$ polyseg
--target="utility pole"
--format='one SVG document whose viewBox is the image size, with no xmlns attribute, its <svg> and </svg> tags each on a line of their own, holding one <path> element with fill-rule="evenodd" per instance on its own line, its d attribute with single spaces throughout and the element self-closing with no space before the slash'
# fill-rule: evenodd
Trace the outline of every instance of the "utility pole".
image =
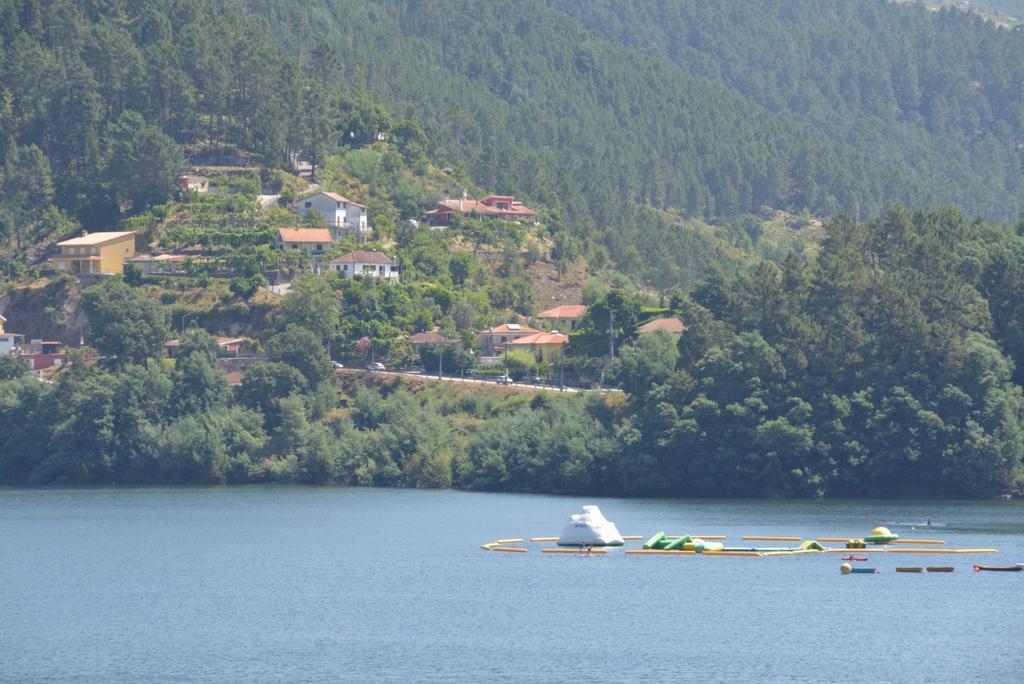
<svg viewBox="0 0 1024 684">
<path fill-rule="evenodd" d="M 609 357 L 614 359 L 615 353 L 615 340 L 616 336 L 615 323 L 615 313 L 614 309 L 609 309 L 609 326 L 608 330 L 609 338 Z"/>
</svg>

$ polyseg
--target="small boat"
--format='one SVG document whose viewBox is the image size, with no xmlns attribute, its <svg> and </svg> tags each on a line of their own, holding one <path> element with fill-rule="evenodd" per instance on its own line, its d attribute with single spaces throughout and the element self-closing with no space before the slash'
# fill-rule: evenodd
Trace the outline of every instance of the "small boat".
<svg viewBox="0 0 1024 684">
<path fill-rule="evenodd" d="M 867 561 L 868 559 L 867 557 L 863 557 L 850 555 L 841 559 L 847 561 Z"/>
<path fill-rule="evenodd" d="M 975 565 L 973 566 L 974 572 L 985 571 L 999 571 L 1012 572 L 1024 570 L 1024 566 L 1017 564 L 1019 565 L 1001 566 L 995 566 Z"/>
</svg>

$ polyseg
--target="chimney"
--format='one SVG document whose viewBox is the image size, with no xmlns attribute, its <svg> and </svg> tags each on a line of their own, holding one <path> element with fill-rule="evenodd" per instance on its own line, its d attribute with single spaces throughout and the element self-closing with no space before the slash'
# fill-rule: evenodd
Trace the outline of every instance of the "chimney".
<svg viewBox="0 0 1024 684">
<path fill-rule="evenodd" d="M 84 228 L 81 232 L 81 237 L 85 237 L 89 234 L 87 230 L 85 229 Z"/>
</svg>

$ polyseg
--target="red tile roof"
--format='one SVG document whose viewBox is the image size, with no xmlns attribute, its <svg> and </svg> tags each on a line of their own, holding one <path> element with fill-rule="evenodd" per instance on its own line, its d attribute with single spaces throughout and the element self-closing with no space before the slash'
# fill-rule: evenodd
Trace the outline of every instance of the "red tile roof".
<svg viewBox="0 0 1024 684">
<path fill-rule="evenodd" d="M 581 317 L 587 312 L 587 305 L 578 304 L 580 305 L 561 305 L 537 314 L 537 318 L 544 319 L 577 319 Z"/>
<path fill-rule="evenodd" d="M 279 236 L 282 242 L 289 243 L 332 243 L 331 232 L 327 229 L 311 228 L 279 228 Z"/>
<path fill-rule="evenodd" d="M 495 334 L 500 335 L 516 334 L 527 335 L 540 333 L 544 332 L 526 325 L 516 324 L 504 324 L 481 331 L 481 335 Z M 514 328 L 509 326 L 516 326 Z"/>
<path fill-rule="evenodd" d="M 534 345 L 557 344 L 566 344 L 569 340 L 568 336 L 560 333 L 538 333 L 523 337 L 509 341 L 508 345 Z"/>
<path fill-rule="evenodd" d="M 518 202 L 512 201 L 510 207 L 506 209 L 490 206 L 481 201 L 468 199 L 464 200 L 458 199 L 446 199 L 439 202 L 437 208 L 427 212 L 427 215 L 434 215 L 448 211 L 463 213 L 474 213 L 485 216 L 495 216 L 510 215 L 527 217 L 536 215 L 535 211 Z M 492 197 L 507 198 L 504 196 L 490 196 Z"/>
</svg>

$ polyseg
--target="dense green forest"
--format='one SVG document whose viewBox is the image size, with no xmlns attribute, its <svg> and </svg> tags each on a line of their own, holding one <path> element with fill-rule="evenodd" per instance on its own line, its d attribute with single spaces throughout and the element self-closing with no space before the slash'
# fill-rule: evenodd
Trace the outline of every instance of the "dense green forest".
<svg viewBox="0 0 1024 684">
<path fill-rule="evenodd" d="M 226 0 L 227 5 L 246 8 L 278 25 L 293 54 L 303 54 L 310 32 L 332 46 L 355 80 L 396 110 L 418 118 L 430 129 L 436 156 L 464 166 L 480 182 L 532 196 L 573 216 L 617 231 L 637 221 L 632 213 L 635 202 L 706 217 L 731 217 L 769 206 L 831 214 L 840 208 L 867 217 L 896 202 L 919 207 L 947 202 L 993 218 L 1012 220 L 1021 211 L 1023 116 L 1021 99 L 1024 41 L 1019 31 L 1001 30 L 971 14 L 883 2 L 756 2 L 594 3 L 563 0 L 520 2 L 362 3 L 328 0 L 303 3 L 299 10 L 281 0 Z"/>
<path fill-rule="evenodd" d="M 270 39 L 272 29 L 265 20 L 230 12 L 208 1 L 157 2 L 37 2 L 30 0 L 0 0 L 0 219 L 0 239 L 14 238 L 19 251 L 55 235 L 68 234 L 78 222 L 92 229 L 107 228 L 121 218 L 167 200 L 177 189 L 176 176 L 188 168 L 186 158 L 237 156 L 239 161 L 272 168 L 288 166 L 298 153 L 318 164 L 345 130 L 352 144 L 363 144 L 385 128 L 413 159 L 422 155 L 422 133 L 413 122 L 393 121 L 383 109 L 336 81 L 326 59 L 315 72 L 307 72 Z"/>
<path fill-rule="evenodd" d="M 715 272 L 689 296 L 679 291 L 670 304 L 690 325 L 681 337 L 662 332 L 625 341 L 611 370 L 626 395 L 505 395 L 436 385 L 416 392 L 400 381 L 386 387 L 348 386 L 339 391 L 323 342 L 342 322 L 340 304 L 325 279 L 308 278 L 288 297 L 265 345 L 271 362 L 253 367 L 233 391 L 213 364 L 215 348 L 203 331 L 187 334 L 173 364 L 159 358 L 169 331 L 166 307 L 117 279 L 87 289 L 82 297 L 93 344 L 106 355 L 99 366 L 74 357 L 56 384 L 39 383 L 11 356 L 0 364 L 0 483 L 104 483 L 293 481 L 611 494 L 843 496 L 986 496 L 1012 491 L 1022 480 L 1024 397 L 1013 375 L 1024 355 L 1023 238 L 1017 229 L 968 220 L 953 209 L 918 214 L 896 208 L 880 219 L 861 224 L 842 214 L 831 221 L 821 255 L 812 267 L 793 255 L 780 266 L 764 261 L 730 278 Z M 620 321 L 636 314 L 632 299 L 611 293 L 589 315 L 615 308 Z"/>
<path fill-rule="evenodd" d="M 3 292 L 68 288 L 69 296 L 39 313 L 50 321 L 81 315 L 92 355 L 73 349 L 50 383 L 32 375 L 17 356 L 0 356 L 0 484 L 295 482 L 642 495 L 847 496 L 991 496 L 1021 490 L 1024 472 L 1024 157 L 1024 32 L 997 28 L 968 13 L 881 2 L 624 3 L 547 0 L 436 3 L 260 0 L 0 1 L 0 282 Z M 412 362 L 408 335 L 437 328 L 456 346 L 424 349 L 420 360 L 459 370 L 473 367 L 477 330 L 537 314 L 541 276 L 551 292 L 569 286 L 588 307 L 561 366 L 584 384 L 602 382 L 624 392 L 527 393 L 337 373 L 332 360 Z M 282 300 L 260 291 L 272 266 L 278 277 L 310 270 L 309 260 L 274 249 L 276 228 L 298 222 L 288 204 L 307 183 L 290 172 L 299 158 L 312 163 L 316 183 L 366 202 L 375 233 L 370 247 L 396 256 L 401 283 L 304 274 Z M 77 292 L 68 275 L 36 280 L 49 244 L 84 227 L 137 230 L 140 242 L 208 250 L 180 279 L 145 280 L 137 269 Z M 540 211 L 535 224 L 467 218 L 438 233 L 415 221 L 438 198 L 462 192 L 512 194 Z M 241 326 L 265 357 L 229 385 L 210 335 Z M 208 196 L 177 192 L 176 175 L 193 165 L 231 165 Z M 637 335 L 637 325 L 660 314 L 682 318 L 686 332 Z M 516 378 L 552 371 L 551 365 L 513 354 L 506 365 Z M 262 206 L 254 196 L 268 186 L 281 194 L 281 206 Z M 174 335 L 184 338 L 172 360 L 163 346 Z M 765 237 L 769 216 L 787 239 Z M 334 255 L 356 247 L 348 237 L 331 246 Z M 798 233 L 813 224 L 821 243 Z"/>
</svg>

